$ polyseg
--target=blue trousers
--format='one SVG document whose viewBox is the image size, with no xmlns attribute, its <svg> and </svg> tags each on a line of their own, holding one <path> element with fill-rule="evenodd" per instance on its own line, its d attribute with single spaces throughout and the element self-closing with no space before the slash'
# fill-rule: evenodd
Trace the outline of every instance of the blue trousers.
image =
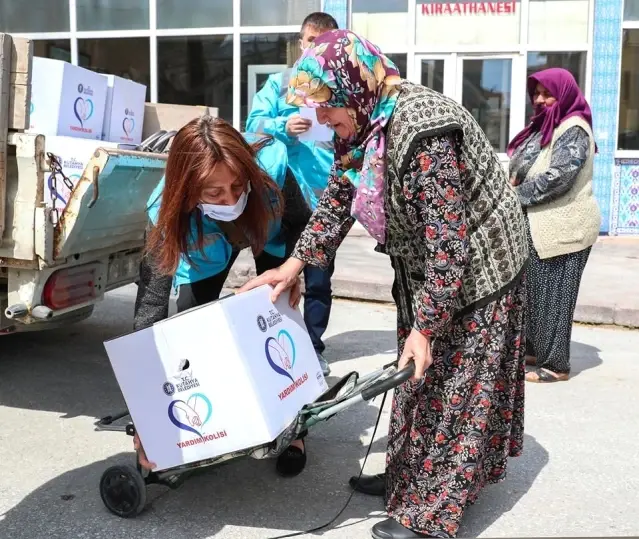
<svg viewBox="0 0 639 539">
<path fill-rule="evenodd" d="M 332 298 L 331 279 L 335 268 L 333 260 L 326 270 L 311 266 L 305 266 L 304 271 L 305 292 L 304 301 L 304 316 L 305 324 L 316 352 L 320 354 L 324 352 L 325 348 L 322 337 L 326 330 L 328 325 L 332 303 Z"/>
</svg>

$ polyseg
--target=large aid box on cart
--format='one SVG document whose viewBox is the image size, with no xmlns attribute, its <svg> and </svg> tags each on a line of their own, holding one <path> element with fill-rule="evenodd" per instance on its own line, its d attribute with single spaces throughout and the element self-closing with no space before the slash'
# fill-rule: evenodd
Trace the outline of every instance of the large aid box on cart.
<svg viewBox="0 0 639 539">
<path fill-rule="evenodd" d="M 269 443 L 277 438 L 296 418 L 303 407 L 312 402 L 326 390 L 327 386 L 300 311 L 290 308 L 285 297 L 273 304 L 270 299 L 271 287 L 266 286 L 186 311 L 147 328 L 106 342 L 105 346 L 127 406 L 148 457 L 160 469 L 166 469 Z"/>
</svg>

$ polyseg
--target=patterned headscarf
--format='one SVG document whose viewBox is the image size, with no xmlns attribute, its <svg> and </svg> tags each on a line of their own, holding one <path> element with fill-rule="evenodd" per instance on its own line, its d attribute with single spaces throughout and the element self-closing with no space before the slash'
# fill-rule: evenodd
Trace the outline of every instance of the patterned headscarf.
<svg viewBox="0 0 639 539">
<path fill-rule="evenodd" d="M 356 190 L 351 213 L 379 243 L 385 243 L 385 228 L 384 197 L 386 169 L 386 144 L 384 130 L 394 110 L 399 92 L 400 76 L 397 67 L 374 45 L 365 39 L 347 30 L 334 30 L 317 37 L 312 47 L 307 48 L 294 67 L 288 90 L 287 103 L 298 106 L 347 108 L 356 125 L 357 135 L 351 140 L 344 140 L 335 135 L 335 172 L 340 178 L 344 175 Z"/>
</svg>

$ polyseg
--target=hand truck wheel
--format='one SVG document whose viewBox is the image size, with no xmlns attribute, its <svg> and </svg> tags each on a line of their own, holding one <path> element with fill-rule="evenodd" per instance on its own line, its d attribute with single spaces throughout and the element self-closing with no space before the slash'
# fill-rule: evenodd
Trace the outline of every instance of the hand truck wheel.
<svg viewBox="0 0 639 539">
<path fill-rule="evenodd" d="M 145 481 L 139 471 L 132 466 L 127 465 L 110 466 L 103 474 L 100 481 L 100 494 L 103 502 L 108 510 L 114 514 L 122 518 L 131 518 L 139 515 L 145 508 L 147 497 Z"/>
</svg>

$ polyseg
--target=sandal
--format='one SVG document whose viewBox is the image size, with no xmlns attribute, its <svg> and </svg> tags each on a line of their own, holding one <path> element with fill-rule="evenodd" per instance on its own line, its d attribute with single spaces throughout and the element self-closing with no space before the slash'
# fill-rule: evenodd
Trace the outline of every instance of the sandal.
<svg viewBox="0 0 639 539">
<path fill-rule="evenodd" d="M 536 367 L 534 368 L 527 369 L 526 375 L 525 377 L 526 381 L 534 383 L 552 383 L 562 381 L 566 381 L 570 378 L 568 373 L 550 373 L 552 372 L 541 368 Z"/>
<path fill-rule="evenodd" d="M 276 463 L 276 470 L 280 476 L 289 478 L 299 475 L 304 470 L 307 459 L 305 448 L 301 449 L 295 446 L 289 446 L 283 453 L 278 456 Z"/>
</svg>

